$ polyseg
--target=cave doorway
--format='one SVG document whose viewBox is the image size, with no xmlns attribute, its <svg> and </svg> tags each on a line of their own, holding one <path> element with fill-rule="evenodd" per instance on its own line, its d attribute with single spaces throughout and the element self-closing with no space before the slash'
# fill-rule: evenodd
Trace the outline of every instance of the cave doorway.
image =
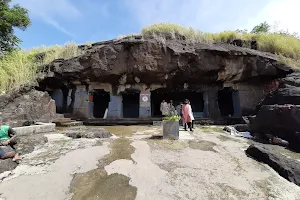
<svg viewBox="0 0 300 200">
<path fill-rule="evenodd" d="M 140 99 L 140 91 L 135 89 L 126 89 L 123 93 L 122 91 L 122 95 L 123 103 L 122 101 L 123 107 L 123 118 L 139 118 Z"/>
<path fill-rule="evenodd" d="M 226 117 L 233 116 L 234 114 L 234 109 L 233 96 L 234 90 L 230 87 L 226 87 L 221 90 L 218 91 L 218 101 L 219 107 L 221 114 L 222 117 Z"/>
<path fill-rule="evenodd" d="M 189 91 L 173 91 L 169 89 L 158 89 L 151 92 L 151 103 L 152 117 L 159 117 L 163 115 L 160 111 L 160 105 L 163 99 L 169 103 L 171 99 L 172 100 L 175 107 L 177 106 L 186 99 L 190 100 L 193 113 L 195 118 L 201 118 L 203 117 L 204 105 L 203 94 L 202 92 L 187 90 Z"/>
<path fill-rule="evenodd" d="M 96 118 L 104 118 L 105 113 L 108 108 L 108 107 L 110 100 L 110 93 L 103 90 L 94 90 L 93 95 L 93 104 L 94 102 L 93 111 L 93 116 Z"/>
</svg>

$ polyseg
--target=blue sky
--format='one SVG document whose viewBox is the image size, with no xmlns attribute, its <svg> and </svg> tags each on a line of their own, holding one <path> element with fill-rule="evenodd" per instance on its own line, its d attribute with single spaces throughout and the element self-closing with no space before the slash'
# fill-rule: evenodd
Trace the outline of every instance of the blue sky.
<svg viewBox="0 0 300 200">
<path fill-rule="evenodd" d="M 79 44 L 83 44 L 89 42 L 95 42 L 103 40 L 112 39 L 121 35 L 140 32 L 142 28 L 153 23 L 166 22 L 176 23 L 181 25 L 188 26 L 209 32 L 217 32 L 225 30 L 234 30 L 240 28 L 245 28 L 250 29 L 255 25 L 266 20 L 271 23 L 275 23 L 281 27 L 287 28 L 292 31 L 300 32 L 300 24 L 298 20 L 300 17 L 298 10 L 300 7 L 300 0 L 203 0 L 12 0 L 13 4 L 17 3 L 26 8 L 30 11 L 30 17 L 32 21 L 32 25 L 25 31 L 16 30 L 17 36 L 23 40 L 21 47 L 28 48 L 45 45 L 63 44 L 69 41 L 74 41 Z"/>
</svg>

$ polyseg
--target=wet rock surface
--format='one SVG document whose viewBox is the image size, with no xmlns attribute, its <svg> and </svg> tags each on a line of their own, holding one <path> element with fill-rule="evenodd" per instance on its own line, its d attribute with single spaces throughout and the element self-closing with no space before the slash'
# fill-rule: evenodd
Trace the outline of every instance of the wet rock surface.
<svg viewBox="0 0 300 200">
<path fill-rule="evenodd" d="M 59 88 L 68 81 L 99 81 L 116 85 L 121 84 L 135 84 L 137 79 L 142 81 L 145 84 L 164 83 L 172 85 L 183 85 L 187 80 L 192 88 L 194 82 L 196 87 L 198 83 L 210 83 L 246 81 L 255 79 L 261 76 L 266 80 L 282 77 L 291 72 L 291 69 L 280 63 L 276 55 L 226 44 L 193 44 L 183 40 L 166 40 L 163 42 L 151 38 L 133 37 L 131 38 L 115 40 L 98 43 L 87 49 L 83 55 L 67 60 L 62 59 L 56 60 L 46 68 L 41 69 L 48 73 L 44 79 L 39 81 L 41 87 L 46 87 L 46 85 Z"/>
<path fill-rule="evenodd" d="M 284 155 L 277 153 L 269 146 L 257 144 L 256 144 L 249 146 L 247 150 L 245 151 L 247 155 L 251 157 L 260 162 L 262 162 L 268 165 L 276 171 L 283 177 L 299 186 L 300 186 L 300 162 L 296 160 L 288 158 Z"/>
<path fill-rule="evenodd" d="M 266 105 L 261 107 L 257 115 L 254 117 L 249 118 L 250 122 L 250 126 L 251 132 L 269 135 L 277 136 L 289 142 L 289 147 L 298 152 L 300 152 L 300 106 L 294 105 Z"/>
<path fill-rule="evenodd" d="M 77 127 L 71 127 L 64 131 L 62 133 L 69 137 L 74 138 L 72 139 L 83 138 L 108 138 L 112 136 L 112 135 L 110 132 L 103 128 L 92 128 L 83 126 L 79 126 Z"/>
<path fill-rule="evenodd" d="M 51 122 L 56 116 L 56 110 L 55 101 L 49 96 L 47 92 L 36 91 L 33 87 L 28 86 L 17 90 L 15 90 L 3 95 L 0 95 L 0 113 L 1 113 L 0 117 L 5 123 L 10 125 L 14 127 L 17 127 L 25 125 L 29 122 L 35 121 L 44 122 Z"/>
</svg>

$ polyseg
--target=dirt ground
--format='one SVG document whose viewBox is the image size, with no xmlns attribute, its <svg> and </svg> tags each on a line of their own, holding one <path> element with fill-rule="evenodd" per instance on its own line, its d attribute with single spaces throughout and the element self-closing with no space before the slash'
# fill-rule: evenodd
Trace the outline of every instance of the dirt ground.
<svg viewBox="0 0 300 200">
<path fill-rule="evenodd" d="M 15 170 L 0 175 L 0 199 L 15 200 L 61 200 L 65 199 L 82 200 L 120 200 L 156 200 L 171 200 L 182 199 L 186 200 L 249 199 L 282 199 L 293 200 L 300 199 L 300 188 L 294 184 L 289 182 L 281 177 L 272 169 L 247 157 L 244 152 L 251 142 L 250 140 L 227 135 L 221 132 L 221 127 L 198 127 L 193 133 L 180 131 L 180 139 L 176 141 L 162 140 L 162 127 L 148 126 L 117 126 L 113 127 L 105 127 L 115 136 L 108 139 L 79 139 L 73 140 L 58 133 L 45 135 L 49 141 L 46 145 L 37 147 L 33 153 L 26 155 L 23 161 Z"/>
</svg>

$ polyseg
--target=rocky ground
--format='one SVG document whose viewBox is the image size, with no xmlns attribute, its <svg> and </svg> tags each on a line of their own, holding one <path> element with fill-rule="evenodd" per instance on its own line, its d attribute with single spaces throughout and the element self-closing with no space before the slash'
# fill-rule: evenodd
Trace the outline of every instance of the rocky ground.
<svg viewBox="0 0 300 200">
<path fill-rule="evenodd" d="M 116 126 L 105 128 L 115 136 L 105 139 L 82 138 L 74 139 L 65 136 L 66 131 L 62 130 L 44 135 L 48 141 L 45 145 L 37 145 L 33 152 L 25 155 L 23 160 L 16 169 L 1 174 L 0 193 L 0 199 L 25 200 L 29 199 L 34 200 L 56 200 L 71 199 L 75 200 L 112 199 L 139 199 L 143 200 L 150 199 L 211 199 L 300 199 L 300 188 L 294 184 L 279 176 L 273 169 L 246 156 L 244 151 L 252 142 L 246 139 L 227 135 L 220 132 L 223 127 L 198 127 L 195 132 L 191 134 L 181 131 L 180 141 L 171 141 L 161 140 L 161 127 L 131 126 L 122 127 Z M 289 156 L 293 155 L 296 159 L 298 155 L 290 152 Z"/>
</svg>

